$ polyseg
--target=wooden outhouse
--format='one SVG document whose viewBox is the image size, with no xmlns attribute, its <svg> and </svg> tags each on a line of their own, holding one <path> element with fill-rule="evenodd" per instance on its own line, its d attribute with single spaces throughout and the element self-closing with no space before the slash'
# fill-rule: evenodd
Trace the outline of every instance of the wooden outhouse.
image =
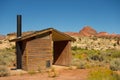
<svg viewBox="0 0 120 80">
<path fill-rule="evenodd" d="M 39 30 L 41 31 L 36 31 L 28 35 L 24 36 L 18 37 L 10 41 L 15 41 L 19 45 L 18 47 L 19 53 L 16 53 L 17 57 L 17 67 L 28 71 L 28 70 L 32 70 L 45 69 L 51 67 L 51 65 L 61 65 L 66 66 L 70 65 L 71 61 L 72 54 L 71 53 L 71 41 L 74 41 L 75 39 L 68 35 L 57 30 L 52 28 L 47 28 L 49 29 Z"/>
</svg>

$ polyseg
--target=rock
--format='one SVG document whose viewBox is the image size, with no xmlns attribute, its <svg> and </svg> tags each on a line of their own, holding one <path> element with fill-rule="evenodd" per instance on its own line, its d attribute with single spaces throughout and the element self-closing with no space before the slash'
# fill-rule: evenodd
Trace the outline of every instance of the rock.
<svg viewBox="0 0 120 80">
<path fill-rule="evenodd" d="M 89 26 L 85 26 L 82 30 L 80 30 L 79 34 L 82 36 L 95 36 L 97 33 L 97 31 L 93 29 L 93 28 Z"/>
</svg>

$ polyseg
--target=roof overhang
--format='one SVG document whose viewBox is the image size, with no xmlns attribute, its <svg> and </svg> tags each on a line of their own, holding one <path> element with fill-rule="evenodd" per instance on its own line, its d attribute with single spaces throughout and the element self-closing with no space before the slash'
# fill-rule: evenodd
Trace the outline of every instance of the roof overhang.
<svg viewBox="0 0 120 80">
<path fill-rule="evenodd" d="M 35 36 L 44 34 L 45 33 L 51 33 L 52 35 L 52 40 L 55 41 L 65 41 L 66 40 L 70 41 L 74 41 L 76 40 L 72 37 L 64 33 L 52 28 L 48 28 L 43 30 L 33 32 L 33 33 L 23 36 L 15 38 L 15 39 L 10 40 L 10 42 L 15 42 L 24 40 Z"/>
</svg>

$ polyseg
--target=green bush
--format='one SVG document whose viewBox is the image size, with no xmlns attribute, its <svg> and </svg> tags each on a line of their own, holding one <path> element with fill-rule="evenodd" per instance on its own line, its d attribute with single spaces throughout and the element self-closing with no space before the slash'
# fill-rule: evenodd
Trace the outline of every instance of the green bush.
<svg viewBox="0 0 120 80">
<path fill-rule="evenodd" d="M 92 56 L 90 55 L 98 54 L 100 52 L 97 50 L 90 50 L 82 49 L 74 47 L 72 49 L 72 53 L 74 58 L 83 59 L 87 58 L 87 56 Z"/>
<path fill-rule="evenodd" d="M 0 77 L 8 76 L 10 74 L 9 71 L 6 66 L 0 65 Z"/>
<path fill-rule="evenodd" d="M 92 54 L 88 56 L 91 60 L 100 61 L 100 62 L 104 60 L 104 56 L 100 53 L 94 53 L 96 54 Z"/>
<path fill-rule="evenodd" d="M 109 53 L 111 57 L 114 58 L 120 58 L 120 50 L 110 49 L 112 50 L 106 50 L 106 52 L 108 55 Z"/>
<path fill-rule="evenodd" d="M 114 58 L 120 58 L 120 51 L 117 50 L 113 52 L 111 56 Z"/>
<path fill-rule="evenodd" d="M 116 73 L 115 73 L 112 71 L 106 68 L 102 68 L 98 67 L 99 68 L 95 68 L 89 72 L 88 77 L 88 79 L 86 80 L 120 80 L 120 75 L 119 75 Z"/>
<path fill-rule="evenodd" d="M 120 70 L 120 58 L 117 58 L 113 59 L 110 63 L 110 69 L 114 71 Z"/>
</svg>

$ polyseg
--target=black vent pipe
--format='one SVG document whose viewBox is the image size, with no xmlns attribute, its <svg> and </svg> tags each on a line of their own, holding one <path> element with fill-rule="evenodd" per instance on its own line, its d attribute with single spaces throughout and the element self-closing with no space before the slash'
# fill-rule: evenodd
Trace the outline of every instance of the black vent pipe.
<svg viewBox="0 0 120 80">
<path fill-rule="evenodd" d="M 21 19 L 22 19 L 21 15 L 17 15 L 17 37 L 21 37 L 22 30 L 21 29 L 22 23 Z"/>
<path fill-rule="evenodd" d="M 16 41 L 16 59 L 17 69 L 22 69 L 22 41 Z M 17 38 L 20 38 L 22 33 L 21 28 L 22 24 L 21 15 L 17 15 Z"/>
</svg>

